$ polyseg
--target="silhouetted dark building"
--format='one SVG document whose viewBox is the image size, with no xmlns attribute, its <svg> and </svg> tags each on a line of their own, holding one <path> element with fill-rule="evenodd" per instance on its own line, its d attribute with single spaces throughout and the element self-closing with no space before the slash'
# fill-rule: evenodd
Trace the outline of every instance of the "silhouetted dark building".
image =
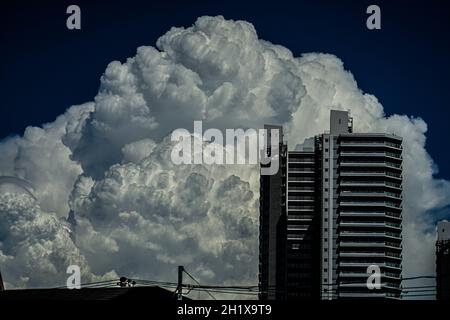
<svg viewBox="0 0 450 320">
<path fill-rule="evenodd" d="M 106 288 L 93 288 L 71 289 L 21 289 L 5 290 L 0 293 L 0 302 L 13 301 L 50 301 L 54 300 L 59 301 L 69 301 L 73 300 L 77 301 L 114 300 L 175 300 L 178 298 L 172 292 L 157 286 L 146 286 L 144 287 L 128 287 Z M 190 299 L 183 297 L 183 299 L 191 300 Z"/>
<path fill-rule="evenodd" d="M 437 300 L 450 300 L 450 222 L 446 221 L 441 221 L 438 225 L 438 239 L 436 245 L 436 296 Z"/>
<path fill-rule="evenodd" d="M 279 169 L 277 173 L 273 175 L 261 175 L 260 180 L 260 232 L 259 277 L 260 299 L 283 299 L 285 296 L 285 277 L 286 235 L 285 231 L 286 227 L 286 210 L 285 206 L 286 188 L 286 146 L 283 142 L 283 137 L 282 128 L 278 126 L 272 126 L 266 125 L 265 128 L 270 134 L 270 129 L 278 129 L 280 133 L 279 138 Z M 269 146 L 266 151 L 270 157 L 272 151 Z M 270 141 L 270 135 L 267 140 Z"/>
<path fill-rule="evenodd" d="M 286 270 L 286 299 L 318 298 L 320 287 L 318 286 L 320 274 L 320 242 L 318 241 L 320 233 L 318 209 L 319 201 L 319 191 L 320 182 L 317 174 L 318 170 L 316 156 L 313 145 L 309 146 L 304 146 L 302 151 L 289 151 L 287 155 L 287 183 L 286 187 L 287 199 L 287 222 L 286 239 L 287 249 Z M 309 141 L 314 143 L 314 140 Z"/>
</svg>

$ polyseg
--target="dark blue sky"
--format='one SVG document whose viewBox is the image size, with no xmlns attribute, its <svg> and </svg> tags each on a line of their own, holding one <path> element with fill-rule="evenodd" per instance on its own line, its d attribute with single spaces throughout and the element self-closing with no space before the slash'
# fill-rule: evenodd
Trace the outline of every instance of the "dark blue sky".
<svg viewBox="0 0 450 320">
<path fill-rule="evenodd" d="M 69 106 L 92 100 L 98 90 L 99 79 L 108 63 L 113 60 L 123 61 L 134 54 L 139 45 L 154 45 L 157 39 L 172 26 L 191 26 L 200 15 L 222 15 L 226 18 L 246 20 L 254 24 L 260 38 L 288 47 L 297 56 L 302 53 L 314 51 L 332 53 L 344 61 L 346 68 L 353 73 L 361 89 L 378 97 L 388 114 L 399 113 L 422 117 L 429 125 L 427 148 L 440 168 L 439 176 L 450 179 L 450 152 L 447 140 L 450 135 L 450 60 L 450 9 L 447 1 L 277 1 L 268 2 L 232 1 L 166 1 L 159 3 L 155 1 L 59 1 L 17 1 L 13 4 L 1 4 L 1 68 L 0 77 L 1 99 L 0 138 L 15 134 L 22 134 L 27 125 L 39 125 L 53 120 Z M 71 4 L 79 4 L 82 12 L 82 31 L 70 31 L 66 29 L 66 7 Z M 380 5 L 382 12 L 382 30 L 370 31 L 365 28 L 367 6 L 374 3 Z"/>
</svg>

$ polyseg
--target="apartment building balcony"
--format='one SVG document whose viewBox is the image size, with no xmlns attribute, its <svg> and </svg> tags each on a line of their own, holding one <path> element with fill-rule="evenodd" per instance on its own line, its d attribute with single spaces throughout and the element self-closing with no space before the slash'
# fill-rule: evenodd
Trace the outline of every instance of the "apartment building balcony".
<svg viewBox="0 0 450 320">
<path fill-rule="evenodd" d="M 365 271 L 365 270 L 362 272 L 339 272 L 338 274 L 339 278 L 361 278 L 367 281 L 368 275 Z M 399 273 L 385 272 L 381 272 L 381 276 L 382 280 L 383 278 L 395 280 L 401 280 L 401 274 Z"/>
<path fill-rule="evenodd" d="M 314 219 L 315 215 L 313 214 L 300 214 L 298 215 L 288 215 L 287 217 L 288 221 L 292 221 L 293 222 L 297 221 L 300 223 L 303 221 L 310 221 Z"/>
<path fill-rule="evenodd" d="M 317 162 L 313 159 L 297 159 L 289 158 L 286 163 L 290 167 L 299 167 L 314 168 L 316 163 Z"/>
<path fill-rule="evenodd" d="M 315 206 L 300 206 L 288 205 L 288 211 L 295 212 L 310 212 L 315 210 Z"/>
<path fill-rule="evenodd" d="M 398 203 L 385 201 L 369 201 L 365 202 L 359 201 L 340 201 L 338 205 L 340 207 L 384 207 L 388 208 L 392 210 L 402 210 L 402 205 Z"/>
<path fill-rule="evenodd" d="M 356 148 L 385 148 L 400 151 L 403 149 L 401 144 L 387 141 L 349 141 L 341 140 L 339 144 L 341 147 Z"/>
<path fill-rule="evenodd" d="M 367 279 L 368 275 L 365 271 L 363 272 L 339 272 L 338 274 L 339 278 L 360 278 Z"/>
<path fill-rule="evenodd" d="M 395 160 L 402 160 L 403 158 L 401 154 L 401 153 L 386 152 L 380 151 L 356 151 L 352 150 L 346 151 L 348 150 L 342 150 L 339 154 L 339 158 L 346 157 L 352 157 L 350 158 L 357 157 L 359 158 L 364 157 L 378 157 L 376 158 L 384 157 Z"/>
<path fill-rule="evenodd" d="M 350 222 L 342 221 L 338 223 L 339 227 L 353 227 L 362 228 L 360 227 L 367 228 L 383 228 L 400 230 L 402 229 L 401 224 L 397 223 L 383 222 L 374 222 L 370 221 L 364 222 Z"/>
<path fill-rule="evenodd" d="M 402 169 L 402 165 L 398 163 L 383 161 L 352 161 L 344 160 L 346 161 L 341 161 L 339 164 L 340 167 L 351 168 L 367 167 L 382 168 L 389 168 L 395 170 L 401 171 Z"/>
<path fill-rule="evenodd" d="M 355 267 L 368 269 L 366 268 L 374 264 L 373 262 L 345 262 L 341 261 L 337 263 L 340 268 L 353 268 Z M 399 263 L 383 262 L 381 263 L 377 263 L 377 265 L 381 268 L 396 270 L 401 271 L 402 269 L 401 264 Z"/>
<path fill-rule="evenodd" d="M 388 252 L 340 252 L 339 255 L 340 257 L 347 258 L 380 258 L 397 260 L 401 261 L 403 259 L 402 258 L 401 254 L 396 254 Z"/>
<path fill-rule="evenodd" d="M 339 185 L 343 187 L 381 187 L 393 189 L 401 191 L 403 189 L 401 183 L 394 183 L 386 181 L 363 180 L 362 180 L 342 180 L 344 181 L 340 181 Z"/>
<path fill-rule="evenodd" d="M 300 225 L 306 226 L 311 226 L 311 224 L 313 220 L 312 218 L 297 218 L 291 219 L 290 220 L 289 215 L 287 219 L 288 223 L 298 223 Z"/>
<path fill-rule="evenodd" d="M 384 191 L 386 192 L 376 192 L 378 191 L 372 192 L 364 192 L 353 190 L 344 190 L 339 193 L 341 197 L 378 197 L 376 198 L 384 197 L 391 198 L 396 200 L 400 200 L 403 198 L 401 193 L 396 193 L 390 192 Z"/>
<path fill-rule="evenodd" d="M 308 164 L 315 164 L 315 154 L 313 153 L 306 154 L 304 153 L 296 153 L 292 151 L 290 151 L 287 156 L 287 163 Z"/>
<path fill-rule="evenodd" d="M 288 196 L 288 201 L 299 202 L 313 202 L 315 201 L 315 197 L 313 196 Z"/>
<path fill-rule="evenodd" d="M 384 253 L 372 252 L 340 252 L 338 257 L 347 258 L 383 258 L 385 257 Z"/>
<path fill-rule="evenodd" d="M 289 231 L 306 231 L 312 226 L 308 225 L 291 225 L 293 226 L 288 226 L 287 229 Z"/>
<path fill-rule="evenodd" d="M 356 237 L 377 238 L 384 238 L 393 239 L 399 241 L 401 241 L 402 238 L 400 233 L 398 232 L 386 232 L 380 231 L 374 232 L 370 231 L 345 230 L 342 230 L 339 234 L 339 237 L 343 238 L 350 237 L 348 238 Z"/>
<path fill-rule="evenodd" d="M 367 284 L 366 281 L 358 282 L 360 281 L 346 281 L 342 282 L 342 281 L 338 284 L 340 288 L 341 287 L 354 287 L 367 288 Z M 396 283 L 388 282 L 387 281 L 385 282 L 380 283 L 382 289 L 383 288 L 387 288 L 396 290 L 401 289 L 401 288 L 400 284 Z M 366 277 L 367 279 L 367 274 Z"/>
<path fill-rule="evenodd" d="M 402 175 L 398 173 L 395 173 L 387 171 L 345 171 L 339 173 L 339 176 L 344 177 L 382 177 L 390 179 L 394 179 L 400 181 L 402 181 Z"/>
<path fill-rule="evenodd" d="M 300 183 L 306 183 L 310 184 L 315 182 L 315 178 L 313 177 L 300 177 L 290 176 L 289 174 L 288 179 L 288 184 L 289 182 Z"/>
<path fill-rule="evenodd" d="M 299 169 L 290 168 L 288 171 L 288 175 L 290 175 L 294 177 L 300 175 L 305 175 L 307 176 L 316 174 L 314 170 L 306 170 L 298 168 Z"/>
<path fill-rule="evenodd" d="M 289 241 L 293 240 L 297 241 L 301 241 L 304 240 L 305 236 L 304 234 L 289 234 L 291 235 L 287 235 L 287 240 Z"/>
<path fill-rule="evenodd" d="M 383 278 L 395 281 L 401 281 L 402 277 L 401 278 L 401 273 L 394 273 L 386 272 L 381 274 L 381 278 L 383 279 Z"/>
<path fill-rule="evenodd" d="M 339 216 L 342 217 L 353 217 L 351 218 L 358 217 L 383 217 L 395 220 L 401 221 L 402 219 L 402 214 L 398 212 L 356 212 L 344 211 L 340 211 Z"/>
<path fill-rule="evenodd" d="M 378 299 L 382 298 L 393 299 L 398 299 L 400 298 L 400 294 L 395 294 L 387 292 L 380 293 L 378 292 L 367 293 L 345 292 L 339 292 L 338 295 L 339 298 L 365 298 L 363 299 L 370 298 Z"/>
<path fill-rule="evenodd" d="M 305 187 L 293 185 L 289 185 L 288 188 L 289 195 L 291 193 L 301 193 L 305 192 L 306 193 L 310 193 L 315 192 L 315 191 L 314 187 Z"/>
<path fill-rule="evenodd" d="M 399 243 L 390 242 L 384 241 L 355 241 L 351 242 L 347 241 L 342 241 L 338 244 L 339 248 L 387 248 L 392 250 L 401 251 L 403 246 Z"/>
</svg>

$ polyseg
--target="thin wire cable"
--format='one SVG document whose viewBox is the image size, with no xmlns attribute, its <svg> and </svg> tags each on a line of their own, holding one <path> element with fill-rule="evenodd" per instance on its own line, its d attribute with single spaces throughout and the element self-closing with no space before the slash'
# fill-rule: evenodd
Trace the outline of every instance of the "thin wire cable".
<svg viewBox="0 0 450 320">
<path fill-rule="evenodd" d="M 187 295 L 194 291 L 201 292 L 202 290 L 215 300 L 217 300 L 211 292 L 227 294 L 244 295 L 259 295 L 257 294 L 277 291 L 277 286 L 269 286 L 262 288 L 258 285 L 239 286 L 235 285 L 225 286 L 227 285 L 201 285 L 188 271 L 183 270 L 197 285 L 184 284 L 181 286 L 188 289 Z M 426 285 L 422 286 L 413 286 L 400 288 L 402 291 L 401 296 L 405 298 L 411 297 L 428 296 L 435 296 L 435 294 L 430 292 L 435 292 L 435 286 L 431 285 Z M 170 288 L 177 288 L 178 284 L 174 282 L 139 279 L 128 279 L 135 281 L 135 284 L 141 286 L 153 286 L 157 285 L 161 287 Z M 108 280 L 94 282 L 84 283 L 81 286 L 85 288 L 109 288 L 117 286 L 117 282 L 121 279 L 114 279 Z M 405 281 L 421 279 L 436 279 L 436 276 L 428 275 L 421 275 L 402 278 L 400 280 Z M 339 286 L 339 283 L 323 283 L 322 285 L 326 287 L 332 287 Z M 64 285 L 60 287 L 56 289 L 66 288 Z"/>
<path fill-rule="evenodd" d="M 107 284 L 112 282 L 116 282 L 120 280 L 121 279 L 115 279 L 113 280 L 107 280 L 94 282 L 84 283 L 80 284 L 81 287 L 89 287 L 95 285 Z M 67 286 L 59 286 L 52 289 L 63 289 L 67 288 Z"/>
<path fill-rule="evenodd" d="M 187 270 L 183 268 L 183 271 L 193 280 L 200 286 L 202 285 L 191 275 L 187 272 Z M 218 300 L 208 291 L 206 291 L 208 294 L 209 295 L 215 300 Z"/>
</svg>

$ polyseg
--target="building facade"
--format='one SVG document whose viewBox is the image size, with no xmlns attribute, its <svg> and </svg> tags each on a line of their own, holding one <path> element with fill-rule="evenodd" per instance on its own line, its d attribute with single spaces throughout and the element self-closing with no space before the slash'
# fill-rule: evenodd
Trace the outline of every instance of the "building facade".
<svg viewBox="0 0 450 320">
<path fill-rule="evenodd" d="M 436 300 L 450 300 L 450 221 L 441 221 L 438 225 L 437 229 L 438 233 L 438 238 L 436 244 Z"/>
<path fill-rule="evenodd" d="M 287 225 L 286 236 L 287 240 L 286 279 L 286 299 L 292 299 L 311 298 L 318 297 L 319 292 L 319 288 L 316 284 L 319 279 L 319 243 L 316 241 L 319 234 L 319 216 L 317 215 L 318 207 L 317 198 L 319 182 L 316 174 L 317 170 L 314 151 L 308 147 L 301 151 L 293 151 L 287 153 L 287 188 L 286 192 Z"/>
<path fill-rule="evenodd" d="M 401 298 L 402 246 L 402 139 L 395 135 L 380 133 L 354 133 L 352 120 L 345 111 L 330 111 L 330 131 L 306 140 L 300 150 L 285 152 L 282 161 L 286 168 L 280 174 L 280 180 L 286 174 L 285 180 L 272 195 L 262 179 L 273 180 L 279 179 L 273 176 L 261 177 L 261 204 L 275 196 L 282 202 L 276 209 L 286 225 L 277 231 L 278 244 L 285 243 L 276 265 L 280 264 L 278 281 L 271 282 L 270 287 L 279 292 L 277 296 L 259 296 L 263 298 L 294 299 L 310 298 L 315 299 L 368 298 Z M 381 288 L 371 290 L 367 288 L 368 266 L 378 266 L 381 277 Z M 260 250 L 264 251 L 270 240 L 263 231 L 260 235 Z M 267 276 L 260 272 L 260 290 L 264 292 Z M 260 264 L 267 264 L 268 255 L 260 255 Z M 259 214 L 263 217 L 267 212 L 262 206 Z"/>
<path fill-rule="evenodd" d="M 282 127 L 278 126 L 269 126 L 265 125 L 265 130 L 276 129 L 280 130 L 279 153 L 280 164 L 278 172 L 273 175 L 260 175 L 260 216 L 259 267 L 259 297 L 264 300 L 285 299 L 285 285 L 286 235 L 286 208 L 285 193 L 286 183 L 286 154 L 287 148 L 283 141 Z M 269 146 L 266 150 L 268 157 L 272 154 Z"/>
</svg>

